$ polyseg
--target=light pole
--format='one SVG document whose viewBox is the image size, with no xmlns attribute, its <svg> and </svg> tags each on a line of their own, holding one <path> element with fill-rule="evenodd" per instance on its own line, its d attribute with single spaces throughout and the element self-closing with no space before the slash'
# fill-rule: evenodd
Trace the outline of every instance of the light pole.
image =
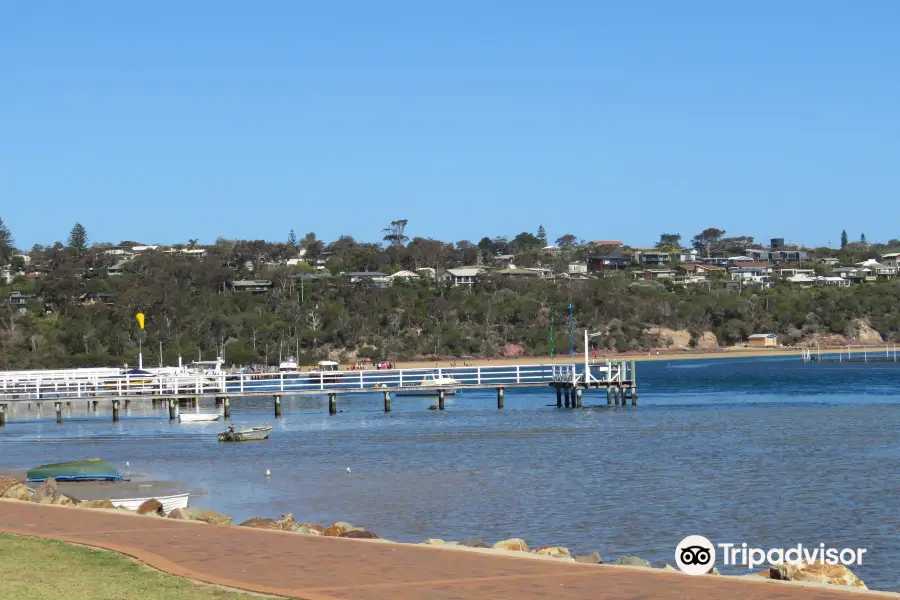
<svg viewBox="0 0 900 600">
<path fill-rule="evenodd" d="M 589 333 L 586 329 L 584 335 L 584 355 L 585 377 L 585 385 L 589 385 L 591 376 L 590 374 L 589 359 L 589 340 L 602 334 L 601 332 Z"/>
<path fill-rule="evenodd" d="M 568 309 L 569 309 L 570 323 L 570 357 L 573 358 L 575 357 L 575 340 L 574 325 L 573 308 L 573 304 L 569 304 Z"/>
</svg>

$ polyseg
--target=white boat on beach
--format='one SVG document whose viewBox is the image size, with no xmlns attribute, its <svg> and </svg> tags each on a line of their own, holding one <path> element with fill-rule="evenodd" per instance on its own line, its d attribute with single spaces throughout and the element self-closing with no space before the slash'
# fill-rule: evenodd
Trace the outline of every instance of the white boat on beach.
<svg viewBox="0 0 900 600">
<path fill-rule="evenodd" d="M 460 380 L 431 373 L 424 376 L 421 384 L 398 390 L 396 396 L 437 396 L 441 390 L 446 395 L 454 395 L 457 391 L 454 386 L 460 385 Z"/>
<path fill-rule="evenodd" d="M 293 356 L 288 356 L 280 362 L 279 367 L 279 372 L 284 373 L 295 373 L 299 371 L 299 366 L 297 362 Z"/>
<path fill-rule="evenodd" d="M 127 499 L 111 499 L 110 502 L 117 507 L 123 507 L 132 510 L 137 510 L 146 500 L 157 499 L 162 505 L 163 509 L 167 514 L 173 510 L 179 508 L 187 508 L 189 499 L 189 493 L 173 495 Z"/>
<path fill-rule="evenodd" d="M 206 422 L 210 422 L 219 421 L 220 415 L 216 413 L 179 413 L 179 421 L 183 423 Z"/>
</svg>

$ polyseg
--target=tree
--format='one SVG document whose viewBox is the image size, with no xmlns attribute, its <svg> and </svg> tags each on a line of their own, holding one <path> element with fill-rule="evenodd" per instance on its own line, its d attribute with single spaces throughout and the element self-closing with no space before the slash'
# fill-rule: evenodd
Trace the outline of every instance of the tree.
<svg viewBox="0 0 900 600">
<path fill-rule="evenodd" d="M 515 252 L 519 252 L 531 249 L 536 249 L 542 247 L 542 244 L 539 238 L 528 232 L 522 232 L 515 237 L 510 243 Z"/>
<path fill-rule="evenodd" d="M 865 234 L 863 233 L 862 233 L 860 238 L 860 242 L 863 244 L 865 244 L 867 243 Z"/>
<path fill-rule="evenodd" d="M 655 245 L 659 249 L 667 248 L 672 249 L 679 249 L 681 246 L 681 235 L 677 233 L 672 234 L 666 233 L 662 233 L 660 236 L 660 241 Z"/>
<path fill-rule="evenodd" d="M 296 235 L 293 229 L 291 229 L 289 235 L 288 240 L 287 242 L 290 246 L 295 247 L 297 246 L 298 242 Z"/>
<path fill-rule="evenodd" d="M 0 219 L 0 264 L 8 263 L 14 251 L 14 240 L 10 231 L 1 218 Z"/>
<path fill-rule="evenodd" d="M 408 219 L 399 219 L 391 222 L 389 227 L 384 229 L 385 235 L 383 240 L 389 243 L 389 245 L 396 247 L 403 246 L 408 239 L 405 235 L 405 229 L 408 223 Z"/>
<path fill-rule="evenodd" d="M 76 255 L 80 256 L 85 252 L 88 246 L 88 238 L 86 230 L 82 224 L 76 223 L 73 227 L 70 233 L 66 244 L 75 251 Z"/>
<path fill-rule="evenodd" d="M 555 244 L 562 248 L 570 248 L 576 245 L 578 240 L 577 236 L 570 234 L 565 234 L 557 239 Z"/>
<path fill-rule="evenodd" d="M 537 239 L 540 241 L 543 246 L 547 246 L 547 236 L 546 231 L 543 225 L 541 224 L 538 229 L 537 235 Z"/>
<path fill-rule="evenodd" d="M 188 244 L 187 245 L 188 249 L 194 249 L 199 242 L 199 239 L 195 238 L 192 238 L 188 240 Z"/>
<path fill-rule="evenodd" d="M 847 230 L 843 230 L 842 229 L 840 246 L 842 249 L 846 247 L 848 243 L 848 235 L 846 231 Z"/>
<path fill-rule="evenodd" d="M 705 250 L 708 258 L 712 247 L 718 243 L 725 234 L 725 231 L 717 228 L 707 228 L 693 238 L 692 243 L 694 248 L 698 250 Z"/>
</svg>

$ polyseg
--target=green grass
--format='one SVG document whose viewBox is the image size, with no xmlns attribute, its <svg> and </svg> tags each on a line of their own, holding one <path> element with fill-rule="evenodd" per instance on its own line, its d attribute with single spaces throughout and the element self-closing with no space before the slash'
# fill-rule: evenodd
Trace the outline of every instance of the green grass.
<svg viewBox="0 0 900 600">
<path fill-rule="evenodd" d="M 199 585 L 187 579 L 163 574 L 117 553 L 48 540 L 0 534 L 0 600 L 251 600 L 253 595 L 232 592 L 205 585 Z"/>
</svg>

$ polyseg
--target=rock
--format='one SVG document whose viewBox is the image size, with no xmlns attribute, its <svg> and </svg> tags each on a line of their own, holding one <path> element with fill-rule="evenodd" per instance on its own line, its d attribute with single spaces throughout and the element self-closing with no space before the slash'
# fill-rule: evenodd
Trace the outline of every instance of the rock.
<svg viewBox="0 0 900 600">
<path fill-rule="evenodd" d="M 115 507 L 110 500 L 106 499 L 101 500 L 89 500 L 80 502 L 78 506 L 82 508 L 101 509 L 114 509 Z"/>
<path fill-rule="evenodd" d="M 536 548 L 531 551 L 534 554 L 553 557 L 553 558 L 568 559 L 572 558 L 568 549 L 564 547 L 545 546 Z"/>
<path fill-rule="evenodd" d="M 711 571 L 709 573 L 710 575 L 714 575 L 716 576 L 720 575 L 720 573 L 716 567 L 713 567 Z"/>
<path fill-rule="evenodd" d="M 324 535 L 330 537 L 337 537 L 344 533 L 349 531 L 355 529 L 354 526 L 349 523 L 345 522 L 337 522 L 329 527 L 324 531 Z"/>
<path fill-rule="evenodd" d="M 35 491 L 32 497 L 32 501 L 36 503 L 52 503 L 52 499 L 56 496 L 58 492 L 56 479 L 51 478 L 46 478 Z"/>
<path fill-rule="evenodd" d="M 0 477 L 0 498 L 12 499 L 26 501 L 32 500 L 33 491 L 22 483 L 14 479 L 5 477 Z"/>
<path fill-rule="evenodd" d="M 358 529 L 354 529 L 341 533 L 338 537 L 344 538 L 357 539 L 378 539 L 378 536 L 374 532 Z"/>
<path fill-rule="evenodd" d="M 664 571 L 669 572 L 678 572 L 678 570 L 670 565 L 668 564 L 666 564 L 663 569 Z"/>
<path fill-rule="evenodd" d="M 512 539 L 503 540 L 496 543 L 491 547 L 494 549 L 500 549 L 514 551 L 528 552 L 529 550 L 526 542 L 519 538 L 510 538 Z"/>
<path fill-rule="evenodd" d="M 171 511 L 167 516 L 167 518 L 181 520 L 190 520 L 190 516 L 186 508 L 176 508 Z"/>
<path fill-rule="evenodd" d="M 149 499 L 142 503 L 136 510 L 137 514 L 144 515 L 153 514 L 157 516 L 165 516 L 164 510 L 160 501 L 156 499 Z"/>
<path fill-rule="evenodd" d="M 294 531 L 294 533 L 306 535 L 320 536 L 324 533 L 315 528 L 311 527 L 307 525 L 299 525 Z"/>
<path fill-rule="evenodd" d="M 425 545 L 444 545 L 445 541 L 441 539 L 433 538 L 431 538 L 422 543 Z"/>
<path fill-rule="evenodd" d="M 325 534 L 326 528 L 320 524 L 309 522 L 303 522 L 298 524 L 298 527 L 303 527 L 311 529 L 316 531 L 320 534 Z"/>
<path fill-rule="evenodd" d="M 589 555 L 577 556 L 575 558 L 575 562 L 587 564 L 602 564 L 603 562 L 602 557 L 596 552 Z"/>
<path fill-rule="evenodd" d="M 652 568 L 651 564 L 647 561 L 638 557 L 628 555 L 630 556 L 624 556 L 620 558 L 613 564 L 639 567 Z"/>
<path fill-rule="evenodd" d="M 473 548 L 488 548 L 490 547 L 487 543 L 480 539 L 474 538 L 458 541 L 458 545 Z"/>
<path fill-rule="evenodd" d="M 428 408 L 428 410 L 432 411 L 433 410 L 438 410 L 438 407 L 435 405 L 430 405 Z"/>
<path fill-rule="evenodd" d="M 294 531 L 299 525 L 294 521 L 291 513 L 285 513 L 279 519 L 263 518 L 252 518 L 240 524 L 240 526 L 264 529 L 287 531 Z"/>
<path fill-rule="evenodd" d="M 232 518 L 226 515 L 207 509 L 192 507 L 188 507 L 186 510 L 189 520 L 218 525 L 231 525 L 233 522 Z"/>
<path fill-rule="evenodd" d="M 867 589 L 863 581 L 858 578 L 850 569 L 843 565 L 838 564 L 834 565 L 825 564 L 819 561 L 809 563 L 805 562 L 794 564 L 784 564 L 773 567 L 769 570 L 769 578 L 787 581 L 800 581 L 821 583 L 833 585 L 847 586 Z"/>
</svg>

